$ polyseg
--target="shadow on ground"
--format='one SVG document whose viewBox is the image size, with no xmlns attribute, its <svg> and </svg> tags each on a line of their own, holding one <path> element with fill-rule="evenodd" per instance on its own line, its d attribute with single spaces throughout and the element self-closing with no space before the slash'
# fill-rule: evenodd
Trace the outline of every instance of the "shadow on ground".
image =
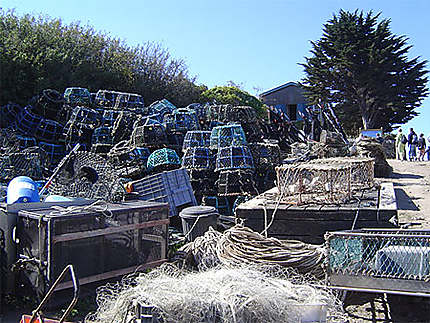
<svg viewBox="0 0 430 323">
<path fill-rule="evenodd" d="M 412 174 L 406 173 L 401 173 L 393 172 L 391 178 L 400 179 L 421 179 L 424 177 L 421 175 Z"/>
<path fill-rule="evenodd" d="M 412 199 L 403 189 L 399 188 L 394 188 L 397 202 L 397 209 L 400 210 L 418 211 L 419 209 L 413 201 Z"/>
</svg>

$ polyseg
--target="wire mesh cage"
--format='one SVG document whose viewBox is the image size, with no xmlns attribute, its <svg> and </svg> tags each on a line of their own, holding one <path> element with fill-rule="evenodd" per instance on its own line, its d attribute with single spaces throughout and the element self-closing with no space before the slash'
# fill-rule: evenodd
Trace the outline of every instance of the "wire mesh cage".
<svg viewBox="0 0 430 323">
<path fill-rule="evenodd" d="M 177 108 L 173 104 L 166 99 L 161 99 L 163 100 L 153 102 L 148 108 L 149 112 L 149 114 L 158 115 L 161 119 L 157 120 L 159 121 L 163 121 L 164 115 L 167 113 L 171 113 Z"/>
<path fill-rule="evenodd" d="M 257 195 L 257 189 L 256 189 L 253 177 L 253 171 L 249 169 L 238 169 L 234 170 L 224 170 L 220 171 L 218 181 L 217 179 L 218 194 L 223 196 L 244 195 Z"/>
<path fill-rule="evenodd" d="M 155 171 L 163 169 L 161 170 L 175 169 L 180 167 L 181 163 L 180 159 L 175 150 L 166 148 L 162 148 L 154 151 L 149 157 L 147 163 L 147 169 Z"/>
<path fill-rule="evenodd" d="M 43 142 L 39 142 L 39 147 L 46 153 L 46 157 L 48 162 L 48 168 L 52 169 L 53 168 L 58 164 L 65 155 L 65 146 L 61 144 L 56 144 Z"/>
<path fill-rule="evenodd" d="M 150 150 L 148 148 L 144 147 L 134 147 L 132 151 L 130 153 L 130 158 L 131 160 L 142 164 L 146 167 L 148 158 L 151 154 Z"/>
<path fill-rule="evenodd" d="M 213 151 L 206 147 L 193 147 L 195 148 L 190 148 L 186 150 L 183 156 L 182 161 L 182 167 L 189 169 L 215 169 L 215 157 Z"/>
<path fill-rule="evenodd" d="M 64 130 L 63 126 L 59 123 L 53 120 L 47 119 L 42 119 L 38 125 L 35 131 L 34 135 L 38 140 L 46 142 L 55 142 L 64 141 L 64 133 L 63 135 Z"/>
<path fill-rule="evenodd" d="M 277 177 L 277 185 L 280 196 L 283 201 L 295 204 L 320 203 L 326 203 L 330 204 L 343 203 L 351 199 L 351 169 L 350 165 L 336 164 L 331 165 L 303 163 L 304 164 L 293 164 L 276 167 Z"/>
<path fill-rule="evenodd" d="M 65 139 L 68 147 L 72 147 L 77 143 L 86 144 L 84 145 L 90 146 L 94 129 L 98 127 L 101 123 L 101 116 L 96 110 L 84 107 L 77 106 L 73 110 L 71 116 L 64 128 Z"/>
<path fill-rule="evenodd" d="M 169 131 L 175 130 L 176 131 L 186 132 L 190 130 L 195 130 L 199 129 L 199 124 L 198 119 L 196 113 L 192 110 L 184 108 L 176 109 L 172 112 L 164 115 L 164 123 L 166 127 Z"/>
<path fill-rule="evenodd" d="M 123 140 L 127 140 L 130 138 L 133 128 L 134 121 L 136 120 L 136 116 L 134 113 L 127 111 L 121 111 L 115 121 L 113 126 L 112 133 L 114 143 L 117 143 Z"/>
<path fill-rule="evenodd" d="M 3 154 L 11 152 L 16 152 L 19 148 L 19 142 L 18 140 L 16 131 L 10 128 L 0 128 L 0 153 Z"/>
<path fill-rule="evenodd" d="M 52 89 L 44 89 L 39 95 L 35 97 L 31 100 L 31 104 L 34 108 L 34 112 L 48 119 L 55 119 L 57 115 L 62 108 L 65 101 L 63 95 L 57 91 Z"/>
<path fill-rule="evenodd" d="M 276 186 L 276 182 L 277 176 L 276 172 L 274 168 L 264 168 L 258 167 L 260 168 L 256 168 L 254 175 L 254 179 L 256 187 L 257 188 L 259 192 L 264 192 Z"/>
<path fill-rule="evenodd" d="M 106 201 L 121 201 L 124 197 L 125 191 L 113 166 L 108 160 L 99 155 L 88 152 L 79 151 L 70 157 L 62 171 L 54 178 L 50 187 L 50 193 L 64 196 L 85 198 L 92 199 L 102 199 Z"/>
<path fill-rule="evenodd" d="M 121 92 L 105 90 L 99 90 L 96 94 L 95 98 L 95 102 L 96 106 L 109 108 L 112 109 L 115 107 L 115 104 L 118 97 L 121 93 Z"/>
<path fill-rule="evenodd" d="M 113 147 L 113 145 L 111 144 L 106 144 L 99 143 L 95 144 L 92 144 L 90 150 L 90 152 L 96 154 L 100 154 L 104 157 L 107 157 L 107 155 L 111 150 Z"/>
<path fill-rule="evenodd" d="M 375 160 L 371 158 L 349 157 L 336 157 L 332 158 L 317 159 L 309 162 L 315 164 L 325 164 L 348 165 L 351 167 L 351 184 L 353 189 L 364 189 L 369 188 L 374 186 L 374 166 Z"/>
<path fill-rule="evenodd" d="M 190 180 L 190 182 L 193 188 L 194 194 L 197 197 L 202 197 L 202 195 L 217 195 L 217 188 L 215 183 L 218 178 L 217 174 L 211 169 L 197 169 L 191 168 L 187 170 Z"/>
<path fill-rule="evenodd" d="M 42 119 L 43 118 L 39 115 L 35 114 L 33 111 L 33 107 L 29 105 L 29 106 L 25 107 L 17 117 L 16 120 L 16 127 L 17 131 L 25 135 L 32 136 L 34 136 L 36 130 L 38 126 Z"/>
<path fill-rule="evenodd" d="M 202 199 L 202 205 L 215 207 L 220 215 L 228 216 L 231 215 L 231 210 L 229 201 L 227 197 L 225 196 L 208 196 L 204 195 Z"/>
<path fill-rule="evenodd" d="M 245 169 L 253 169 L 254 165 L 252 155 L 250 150 L 248 146 L 230 146 L 226 147 L 220 147 L 218 150 L 216 160 L 216 171 L 224 170 Z"/>
<path fill-rule="evenodd" d="M 267 142 L 258 142 L 256 143 L 250 143 L 249 145 L 255 166 L 257 168 L 272 168 L 272 169 L 276 166 L 281 164 L 281 154 L 279 145 L 277 143 Z"/>
<path fill-rule="evenodd" d="M 235 146 L 240 146 L 247 145 L 246 138 L 242 126 L 239 124 L 234 124 L 230 125 L 218 126 L 212 129 L 210 140 L 210 146 L 212 149 L 216 149 L 220 147 Z"/>
<path fill-rule="evenodd" d="M 113 139 L 111 134 L 112 130 L 112 128 L 111 127 L 103 126 L 104 127 L 99 127 L 95 129 L 92 135 L 92 145 L 99 144 L 109 145 L 113 145 Z"/>
<path fill-rule="evenodd" d="M 43 161 L 44 157 L 43 157 L 38 149 L 33 149 L 24 149 L 23 151 L 4 154 L 0 154 L 0 181 L 5 182 L 9 181 L 18 176 L 26 176 L 30 177 L 35 180 L 39 179 L 43 179 L 43 175 L 44 167 Z"/>
<path fill-rule="evenodd" d="M 73 106 L 81 105 L 88 106 L 91 104 L 91 95 L 88 89 L 84 88 L 76 87 L 69 87 L 71 88 L 66 88 L 66 89 L 63 95 L 65 102 L 70 105 Z"/>
<path fill-rule="evenodd" d="M 210 141 L 211 131 L 202 131 L 196 130 L 194 131 L 188 131 L 185 135 L 183 143 L 182 150 L 184 153 L 188 148 L 201 147 L 209 147 L 210 145 Z"/>
<path fill-rule="evenodd" d="M 142 96 L 137 94 L 129 93 L 119 93 L 117 96 L 115 103 L 115 107 L 116 109 L 125 110 L 129 110 L 137 112 L 144 112 L 144 100 Z"/>
<path fill-rule="evenodd" d="M 209 104 L 191 103 L 193 104 L 189 104 L 186 108 L 192 110 L 196 113 L 198 119 L 206 119 L 208 115 L 208 110 L 210 105 Z"/>
<path fill-rule="evenodd" d="M 380 229 L 362 229 L 360 230 L 332 232 L 326 234 L 326 244 L 328 252 L 327 263 L 327 281 L 329 285 L 353 289 L 359 288 L 381 292 L 414 292 L 430 294 L 430 261 L 430 230 Z"/>
<path fill-rule="evenodd" d="M 131 141 L 134 146 L 139 147 L 145 147 L 143 146 L 152 147 L 161 147 L 168 143 L 167 137 L 165 129 L 161 123 L 156 122 L 154 123 L 149 123 L 139 127 L 135 127 L 131 135 Z"/>
<path fill-rule="evenodd" d="M 8 104 L 0 107 L 0 124 L 1 128 L 4 128 L 9 127 L 13 125 L 23 109 L 20 105 L 14 103 L 10 103 Z"/>
<path fill-rule="evenodd" d="M 32 147 L 37 146 L 37 142 L 35 138 L 26 136 L 16 135 L 16 139 L 18 140 L 19 149 L 25 149 L 29 147 Z"/>
<path fill-rule="evenodd" d="M 115 121 L 119 115 L 121 111 L 115 110 L 104 110 L 103 112 L 102 119 L 102 124 L 105 126 L 109 126 L 107 127 L 113 126 Z"/>
</svg>

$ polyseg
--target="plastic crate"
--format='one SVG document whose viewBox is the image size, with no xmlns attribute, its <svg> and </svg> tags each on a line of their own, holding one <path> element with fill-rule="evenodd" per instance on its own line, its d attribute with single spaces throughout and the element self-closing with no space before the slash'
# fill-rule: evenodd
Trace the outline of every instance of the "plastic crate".
<svg viewBox="0 0 430 323">
<path fill-rule="evenodd" d="M 134 192 L 137 192 L 142 200 L 161 202 L 166 202 L 169 204 L 170 212 L 170 216 L 178 215 L 181 208 L 188 206 L 198 205 L 193 192 L 189 177 L 185 168 L 175 170 L 163 172 L 155 175 L 149 176 L 137 181 L 131 182 Z"/>
</svg>

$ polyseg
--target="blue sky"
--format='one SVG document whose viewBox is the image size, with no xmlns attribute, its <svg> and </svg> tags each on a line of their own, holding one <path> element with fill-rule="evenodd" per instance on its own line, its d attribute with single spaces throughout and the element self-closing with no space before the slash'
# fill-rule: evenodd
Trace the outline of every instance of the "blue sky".
<svg viewBox="0 0 430 323">
<path fill-rule="evenodd" d="M 146 42 L 157 42 L 168 48 L 173 57 L 185 59 L 191 75 L 197 76 L 197 82 L 208 86 L 225 85 L 230 79 L 254 95 L 260 92 L 289 81 L 299 81 L 303 76 L 303 68 L 297 63 L 304 63 L 304 56 L 309 56 L 310 41 L 321 38 L 323 24 L 341 9 L 382 12 L 382 17 L 392 19 L 391 28 L 393 33 L 406 35 L 413 47 L 410 51 L 410 57 L 420 56 L 425 60 L 430 60 L 430 43 L 428 39 L 430 0 L 366 0 L 360 1 L 312 0 L 268 0 L 264 1 L 244 0 L 198 0 L 190 1 L 160 0 L 156 1 L 142 0 L 117 1 L 109 0 L 54 0 L 0 0 L 0 6 L 4 9 L 14 8 L 18 14 L 30 13 L 35 14 L 42 14 L 61 19 L 66 23 L 78 21 L 125 40 L 130 46 Z M 428 97 L 417 111 L 421 114 L 402 128 L 413 126 L 418 131 L 430 135 L 430 101 Z"/>
</svg>

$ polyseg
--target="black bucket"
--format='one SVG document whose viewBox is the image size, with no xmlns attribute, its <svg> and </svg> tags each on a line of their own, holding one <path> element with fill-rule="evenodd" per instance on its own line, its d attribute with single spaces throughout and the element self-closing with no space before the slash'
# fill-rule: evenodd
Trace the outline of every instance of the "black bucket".
<svg viewBox="0 0 430 323">
<path fill-rule="evenodd" d="M 181 217 L 182 223 L 183 232 L 186 237 L 188 241 L 194 241 L 198 237 L 204 235 L 211 225 L 216 230 L 218 214 L 215 207 L 207 206 L 193 206 L 184 209 L 180 212 L 179 216 Z"/>
</svg>

